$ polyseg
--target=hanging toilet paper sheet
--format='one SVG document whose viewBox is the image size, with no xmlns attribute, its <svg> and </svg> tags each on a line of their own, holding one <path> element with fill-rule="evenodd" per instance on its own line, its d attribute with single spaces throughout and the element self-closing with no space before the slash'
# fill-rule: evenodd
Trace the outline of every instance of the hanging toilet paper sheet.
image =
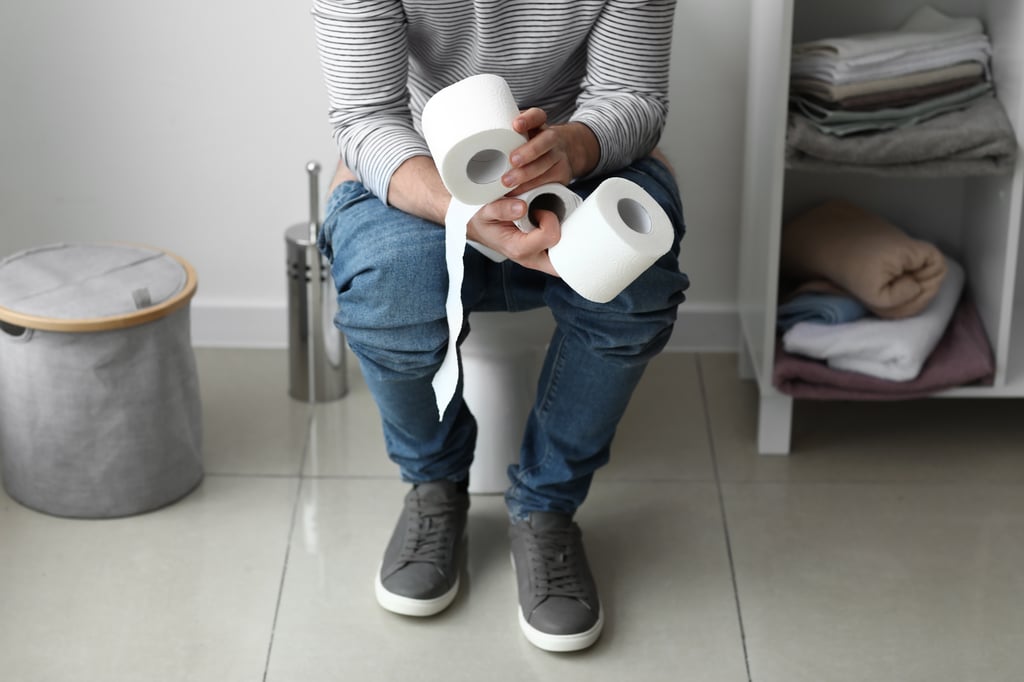
<svg viewBox="0 0 1024 682">
<path fill-rule="evenodd" d="M 462 257 L 467 243 L 495 262 L 507 260 L 505 256 L 483 245 L 466 238 L 467 223 L 483 205 L 466 204 L 453 196 L 445 219 L 446 239 L 446 264 L 449 280 L 449 286 L 446 302 L 446 312 L 448 323 L 449 339 L 457 339 L 460 333 L 463 314 L 461 290 L 464 273 Z M 532 211 L 541 209 L 553 211 L 561 221 L 581 205 L 583 199 L 563 185 L 552 182 L 516 196 L 527 203 L 527 215 L 514 222 L 524 233 L 536 228 L 530 217 Z M 454 395 L 459 377 L 455 343 L 449 343 L 444 360 L 432 381 L 440 419 Z"/>
<path fill-rule="evenodd" d="M 463 319 L 463 308 L 461 298 L 461 293 L 464 274 L 463 259 L 466 243 L 467 224 L 479 208 L 459 201 L 453 198 L 446 215 L 445 257 L 449 283 L 446 301 L 446 313 L 448 325 L 449 341 L 442 364 L 432 379 L 432 383 L 438 410 L 439 420 L 443 419 L 444 412 L 454 396 L 458 384 L 459 372 L 457 357 L 457 343 L 461 330 Z"/>
<path fill-rule="evenodd" d="M 450 341 L 442 364 L 432 381 L 440 420 L 453 397 L 458 383 L 457 340 L 462 328 L 463 312 L 461 297 L 464 250 L 467 242 L 498 263 L 506 257 L 467 239 L 467 223 L 482 206 L 505 195 L 508 190 L 501 182 L 502 175 L 511 167 L 507 156 L 528 140 L 512 128 L 512 121 L 520 112 L 505 80 L 498 76 L 487 74 L 467 78 L 439 91 L 426 103 L 421 119 L 422 131 L 443 182 L 452 197 L 445 219 L 446 241 L 446 264 L 449 280 L 446 308 Z M 614 298 L 672 246 L 673 232 L 670 220 L 659 204 L 641 186 L 622 178 L 608 178 L 585 201 L 563 185 L 549 183 L 518 195 L 529 206 L 525 216 L 515 222 L 526 233 L 536 226 L 530 215 L 537 210 L 552 210 L 560 219 L 562 232 L 561 241 L 549 250 L 552 265 L 561 278 L 575 291 L 588 300 L 604 304 Z"/>
<path fill-rule="evenodd" d="M 463 319 L 461 292 L 467 223 L 481 206 L 503 196 L 508 190 L 501 182 L 501 177 L 511 166 L 508 159 L 509 154 L 528 140 L 512 128 L 512 121 L 520 112 L 506 80 L 493 74 L 481 74 L 459 81 L 435 93 L 425 105 L 421 117 L 421 129 L 443 183 L 452 196 L 445 220 L 446 238 L 446 263 L 449 281 L 446 309 L 449 331 L 449 344 L 442 364 L 432 381 L 440 420 L 455 393 L 458 382 L 457 343 Z M 472 244 L 493 260 L 502 260 L 501 256 L 484 245 Z"/>
</svg>

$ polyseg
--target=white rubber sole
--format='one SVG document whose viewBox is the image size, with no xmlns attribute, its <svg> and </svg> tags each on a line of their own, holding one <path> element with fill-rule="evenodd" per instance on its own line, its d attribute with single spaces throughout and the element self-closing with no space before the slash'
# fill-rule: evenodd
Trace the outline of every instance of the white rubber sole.
<svg viewBox="0 0 1024 682">
<path fill-rule="evenodd" d="M 416 599 L 392 593 L 383 586 L 380 577 L 380 567 L 378 567 L 375 578 L 375 596 L 380 606 L 387 610 L 401 615 L 417 617 L 425 617 L 435 615 L 448 607 L 452 602 L 457 594 L 460 580 L 458 576 L 449 591 L 438 597 L 430 599 Z"/>
<path fill-rule="evenodd" d="M 519 625 L 521 630 L 529 642 L 540 649 L 551 652 L 571 652 L 585 649 L 593 645 L 600 636 L 603 629 L 603 609 L 598 603 L 598 617 L 596 623 L 587 631 L 565 635 L 555 635 L 541 631 L 530 625 L 520 605 L 517 609 Z M 513 576 L 517 575 L 514 557 L 510 554 L 510 558 L 513 570 Z"/>
<path fill-rule="evenodd" d="M 527 621 L 521 607 L 518 610 L 520 628 L 529 642 L 540 649 L 551 652 L 571 652 L 585 649 L 593 645 L 599 637 L 603 628 L 603 611 L 599 610 L 598 619 L 594 626 L 585 632 L 566 635 L 552 635 L 533 628 Z"/>
</svg>

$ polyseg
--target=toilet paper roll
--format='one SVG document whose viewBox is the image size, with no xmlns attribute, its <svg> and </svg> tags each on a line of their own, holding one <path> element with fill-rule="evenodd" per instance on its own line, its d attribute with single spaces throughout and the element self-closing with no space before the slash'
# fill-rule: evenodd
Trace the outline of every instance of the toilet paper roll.
<svg viewBox="0 0 1024 682">
<path fill-rule="evenodd" d="M 469 245 L 492 261 L 498 263 L 503 262 L 508 259 L 506 256 L 478 242 L 471 240 L 467 240 L 468 245 Z"/>
<path fill-rule="evenodd" d="M 529 232 L 537 226 L 530 217 L 534 210 L 543 209 L 551 211 L 557 215 L 560 223 L 564 223 L 567 217 L 579 207 L 583 201 L 581 197 L 567 187 L 557 183 L 549 183 L 515 196 L 527 203 L 527 211 L 525 216 L 513 221 L 522 232 Z"/>
<path fill-rule="evenodd" d="M 552 266 L 572 289 L 588 300 L 599 303 L 609 302 L 672 247 L 673 229 L 670 220 L 662 207 L 639 185 L 623 178 L 608 178 L 562 223 L 560 241 L 548 251 Z"/>
<path fill-rule="evenodd" d="M 425 105 L 421 117 L 422 132 L 444 184 L 453 197 L 467 204 L 486 204 L 504 195 L 509 190 L 501 182 L 501 176 L 511 167 L 508 158 L 511 151 L 527 142 L 527 137 L 512 129 L 512 121 L 520 112 L 506 80 L 497 75 L 481 74 L 462 80 L 435 93 Z"/>
</svg>

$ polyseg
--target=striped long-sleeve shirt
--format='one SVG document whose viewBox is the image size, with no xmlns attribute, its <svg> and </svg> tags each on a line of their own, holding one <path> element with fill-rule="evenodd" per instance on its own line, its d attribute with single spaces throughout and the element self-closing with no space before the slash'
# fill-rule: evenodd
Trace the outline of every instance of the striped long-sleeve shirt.
<svg viewBox="0 0 1024 682">
<path fill-rule="evenodd" d="M 667 115 L 670 44 L 676 0 L 313 0 L 314 28 L 329 99 L 329 119 L 344 162 L 372 192 L 385 201 L 391 176 L 401 163 L 414 156 L 430 156 L 418 124 L 422 108 L 431 95 L 446 86 L 475 74 L 492 73 L 505 78 L 521 109 L 537 106 L 547 111 L 549 123 L 576 121 L 586 124 L 598 138 L 601 155 L 595 174 L 621 167 L 655 148 Z"/>
</svg>

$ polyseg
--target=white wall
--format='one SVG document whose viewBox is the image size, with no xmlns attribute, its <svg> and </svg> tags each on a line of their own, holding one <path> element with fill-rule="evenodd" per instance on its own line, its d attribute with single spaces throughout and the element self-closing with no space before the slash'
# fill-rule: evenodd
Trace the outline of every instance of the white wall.
<svg viewBox="0 0 1024 682">
<path fill-rule="evenodd" d="M 306 1 L 180 0 L 173 3 L 151 0 L 4 0 L 0 5 L 0 256 L 47 242 L 82 240 L 135 241 L 174 250 L 195 265 L 201 282 L 192 308 L 195 341 L 201 345 L 285 345 L 286 290 L 283 232 L 288 225 L 307 220 L 306 161 L 317 160 L 324 168 L 320 182 L 325 189 L 337 155 L 326 121 L 326 103 Z M 679 173 L 689 229 L 684 245 L 684 267 L 694 281 L 674 345 L 691 348 L 730 347 L 735 343 L 735 289 L 749 0 L 679 0 L 673 56 L 672 111 L 662 144 Z"/>
</svg>

